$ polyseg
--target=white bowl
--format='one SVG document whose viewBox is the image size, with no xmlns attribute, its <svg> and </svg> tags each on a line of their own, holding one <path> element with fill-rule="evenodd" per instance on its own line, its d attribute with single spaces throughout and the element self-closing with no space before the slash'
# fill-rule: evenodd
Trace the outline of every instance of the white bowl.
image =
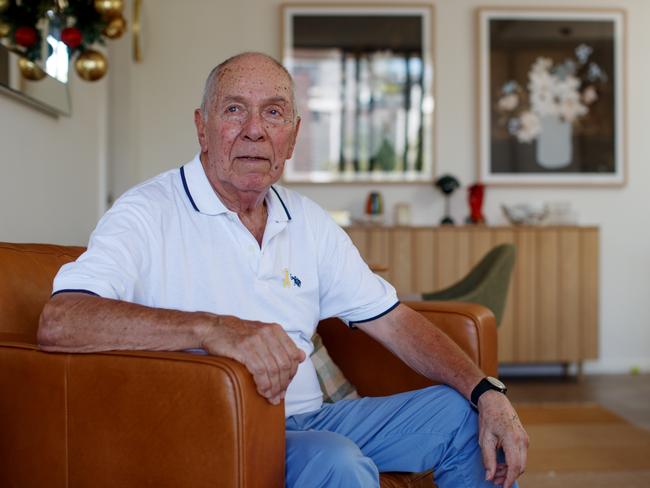
<svg viewBox="0 0 650 488">
<path fill-rule="evenodd" d="M 510 205 L 502 204 L 501 207 L 505 216 L 510 223 L 514 225 L 538 225 L 544 220 L 548 213 L 548 209 L 546 205 L 540 204 L 521 203 Z"/>
</svg>

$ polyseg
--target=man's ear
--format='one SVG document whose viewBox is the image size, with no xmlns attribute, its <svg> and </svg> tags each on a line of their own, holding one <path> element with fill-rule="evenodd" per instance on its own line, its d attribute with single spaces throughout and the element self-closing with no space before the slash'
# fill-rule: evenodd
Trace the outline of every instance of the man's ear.
<svg viewBox="0 0 650 488">
<path fill-rule="evenodd" d="M 194 120 L 196 128 L 198 141 L 200 145 L 201 151 L 203 153 L 207 152 L 206 122 L 203 117 L 202 109 L 197 108 L 194 113 Z"/>
<path fill-rule="evenodd" d="M 291 158 L 292 157 L 296 142 L 301 123 L 301 119 L 298 115 L 296 122 L 292 140 L 290 145 L 288 149 L 288 152 L 285 159 L 287 160 Z"/>
</svg>

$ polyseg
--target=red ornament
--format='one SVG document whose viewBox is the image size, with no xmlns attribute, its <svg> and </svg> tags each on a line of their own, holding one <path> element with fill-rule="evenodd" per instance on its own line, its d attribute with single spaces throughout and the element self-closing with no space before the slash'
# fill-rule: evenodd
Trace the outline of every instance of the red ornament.
<svg viewBox="0 0 650 488">
<path fill-rule="evenodd" d="M 61 41 L 67 46 L 72 49 L 78 47 L 82 42 L 82 36 L 81 32 L 78 28 L 74 27 L 68 27 L 63 29 L 61 33 Z"/>
<path fill-rule="evenodd" d="M 36 30 L 32 27 L 23 26 L 17 28 L 15 32 L 15 41 L 17 44 L 28 48 L 36 44 L 37 40 L 37 34 Z"/>
</svg>

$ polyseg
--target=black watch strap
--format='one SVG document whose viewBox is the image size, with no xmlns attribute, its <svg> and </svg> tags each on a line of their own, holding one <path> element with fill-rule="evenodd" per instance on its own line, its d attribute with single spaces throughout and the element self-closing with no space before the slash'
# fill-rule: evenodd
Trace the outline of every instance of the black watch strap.
<svg viewBox="0 0 650 488">
<path fill-rule="evenodd" d="M 502 382 L 495 378 L 491 377 L 486 377 L 481 380 L 472 391 L 470 397 L 470 402 L 472 406 L 476 409 L 478 409 L 478 400 L 482 394 L 489 390 L 494 390 L 504 394 L 507 392 L 507 387 Z"/>
</svg>

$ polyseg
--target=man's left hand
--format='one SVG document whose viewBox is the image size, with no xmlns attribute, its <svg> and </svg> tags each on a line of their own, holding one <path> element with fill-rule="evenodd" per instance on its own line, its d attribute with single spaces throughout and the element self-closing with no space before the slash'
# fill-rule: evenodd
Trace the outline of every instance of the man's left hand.
<svg viewBox="0 0 650 488">
<path fill-rule="evenodd" d="M 501 485 L 505 488 L 511 488 L 515 481 L 525 470 L 529 440 L 528 436 L 522 425 L 516 412 L 506 396 L 496 391 L 486 391 L 478 400 L 479 414 L 479 441 L 486 470 L 486 479 L 491 480 L 497 485 Z M 497 451 L 501 447 L 505 454 L 505 464 L 497 464 Z"/>
</svg>

